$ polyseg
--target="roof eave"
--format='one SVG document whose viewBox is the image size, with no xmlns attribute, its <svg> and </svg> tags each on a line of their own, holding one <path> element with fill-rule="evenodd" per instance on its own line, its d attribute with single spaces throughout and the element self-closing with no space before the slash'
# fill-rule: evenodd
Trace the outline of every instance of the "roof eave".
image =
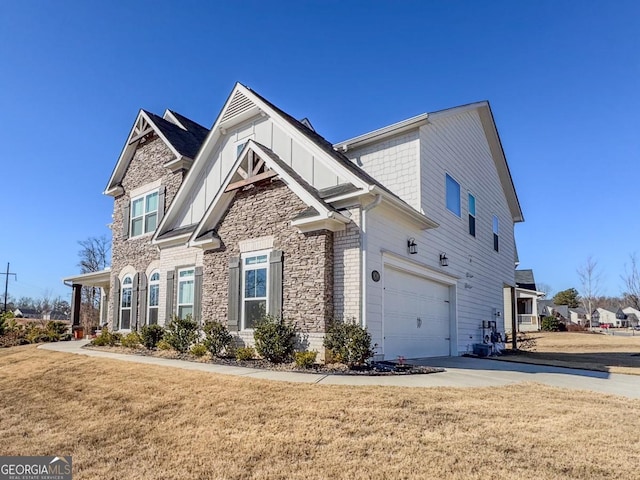
<svg viewBox="0 0 640 480">
<path fill-rule="evenodd" d="M 346 152 L 352 148 L 357 148 L 383 139 L 392 136 L 411 130 L 415 129 L 427 123 L 429 114 L 425 113 L 382 128 L 381 128 L 359 136 L 334 144 L 334 148 Z"/>
</svg>

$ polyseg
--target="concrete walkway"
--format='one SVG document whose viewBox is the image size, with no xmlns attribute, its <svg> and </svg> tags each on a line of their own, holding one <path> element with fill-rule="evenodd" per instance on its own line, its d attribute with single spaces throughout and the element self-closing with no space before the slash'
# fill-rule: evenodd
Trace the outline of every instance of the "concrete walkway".
<svg viewBox="0 0 640 480">
<path fill-rule="evenodd" d="M 432 374 L 386 376 L 356 376 L 272 371 L 268 370 L 192 362 L 144 356 L 113 353 L 82 348 L 88 340 L 44 344 L 38 347 L 42 349 L 131 362 L 163 366 L 259 379 L 305 383 L 366 386 L 370 385 L 416 387 L 483 387 L 500 386 L 525 382 L 535 382 L 552 386 L 581 390 L 586 390 L 640 399 L 640 376 L 618 374 L 554 367 L 463 357 L 431 358 L 412 360 L 411 363 L 445 368 L 445 372 Z"/>
</svg>

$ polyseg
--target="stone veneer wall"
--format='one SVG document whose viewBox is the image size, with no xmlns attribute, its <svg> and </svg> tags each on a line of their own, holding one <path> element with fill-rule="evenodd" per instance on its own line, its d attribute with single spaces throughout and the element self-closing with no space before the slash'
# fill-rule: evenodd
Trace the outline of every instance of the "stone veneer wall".
<svg viewBox="0 0 640 480">
<path fill-rule="evenodd" d="M 275 180 L 258 184 L 238 192 L 227 212 L 216 228 L 223 245 L 219 250 L 206 251 L 204 255 L 204 267 L 202 313 L 203 321 L 212 320 L 226 322 L 228 307 L 228 292 L 229 258 L 240 256 L 239 241 L 268 236 L 274 236 L 274 248 L 284 251 L 283 278 L 283 316 L 297 325 L 301 332 L 309 335 L 309 349 L 321 350 L 323 334 L 327 323 L 333 315 L 333 233 L 327 230 L 304 234 L 290 225 L 290 219 L 308 207 L 281 181 Z M 252 343 L 252 335 L 240 332 L 239 336 L 247 343 Z"/>
<path fill-rule="evenodd" d="M 160 138 L 154 137 L 149 141 L 140 145 L 136 151 L 122 180 L 123 194 L 115 199 L 114 204 L 112 231 L 112 275 L 110 285 L 110 291 L 115 293 L 115 280 L 124 267 L 131 265 L 139 272 L 144 272 L 149 264 L 155 260 L 159 260 L 160 255 L 156 247 L 150 244 L 152 233 L 133 238 L 123 238 L 123 209 L 131 200 L 129 192 L 134 189 L 159 180 L 165 188 L 165 211 L 173 200 L 182 181 L 183 175 L 180 171 L 174 174 L 164 167 L 164 163 L 176 157 Z M 108 325 L 112 328 L 113 313 L 115 298 L 111 295 L 108 311 Z"/>
</svg>

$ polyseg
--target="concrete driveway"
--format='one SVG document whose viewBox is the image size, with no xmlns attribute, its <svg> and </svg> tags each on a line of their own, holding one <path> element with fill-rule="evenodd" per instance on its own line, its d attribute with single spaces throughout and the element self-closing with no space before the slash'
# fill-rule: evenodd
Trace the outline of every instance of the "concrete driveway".
<svg viewBox="0 0 640 480">
<path fill-rule="evenodd" d="M 385 376 L 356 376 L 274 371 L 250 368 L 200 363 L 143 356 L 121 354 L 80 348 L 89 342 L 85 340 L 44 344 L 38 347 L 42 349 L 131 362 L 253 378 L 289 382 L 363 386 L 371 385 L 415 387 L 483 387 L 500 386 L 528 382 L 535 382 L 552 386 L 580 390 L 586 390 L 640 399 L 640 376 L 613 374 L 602 372 L 535 365 L 465 357 L 453 357 L 414 359 L 411 363 L 445 368 L 445 372 L 432 374 Z"/>
</svg>

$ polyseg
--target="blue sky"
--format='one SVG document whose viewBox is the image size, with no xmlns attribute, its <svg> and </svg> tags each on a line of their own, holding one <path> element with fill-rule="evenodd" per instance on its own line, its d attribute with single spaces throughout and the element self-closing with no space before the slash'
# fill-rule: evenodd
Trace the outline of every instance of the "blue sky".
<svg viewBox="0 0 640 480">
<path fill-rule="evenodd" d="M 60 278 L 78 273 L 78 240 L 108 234 L 113 200 L 102 193 L 140 107 L 160 114 L 168 107 L 210 127 L 235 82 L 243 82 L 295 117 L 309 117 L 317 131 L 334 143 L 418 114 L 485 99 L 490 101 L 526 220 L 515 227 L 522 268 L 533 268 L 537 281 L 547 283 L 555 291 L 580 286 L 575 270 L 592 254 L 603 272 L 604 294 L 620 295 L 625 264 L 638 248 L 637 193 L 640 144 L 640 3 L 635 1 L 319 1 L 245 1 L 223 2 L 169 1 L 40 1 L 0 2 L 0 126 L 3 234 L 0 238 L 0 271 L 9 262 L 19 281 L 9 280 L 13 296 L 70 295 Z"/>
</svg>

